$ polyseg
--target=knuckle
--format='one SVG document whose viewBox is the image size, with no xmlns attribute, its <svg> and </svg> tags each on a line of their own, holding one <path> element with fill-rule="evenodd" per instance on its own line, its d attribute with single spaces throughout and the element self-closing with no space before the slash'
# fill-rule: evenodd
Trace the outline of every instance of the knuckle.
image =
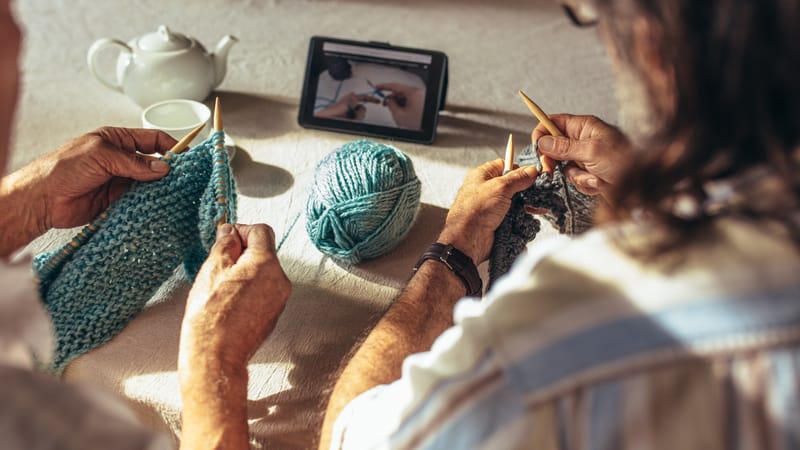
<svg viewBox="0 0 800 450">
<path fill-rule="evenodd" d="M 253 229 L 258 231 L 259 232 L 268 233 L 272 232 L 272 230 L 270 226 L 266 224 L 262 223 L 252 224 Z"/>
<path fill-rule="evenodd" d="M 87 134 L 96 137 L 106 141 L 110 140 L 110 138 L 114 132 L 114 128 L 110 126 L 102 126 Z"/>
</svg>

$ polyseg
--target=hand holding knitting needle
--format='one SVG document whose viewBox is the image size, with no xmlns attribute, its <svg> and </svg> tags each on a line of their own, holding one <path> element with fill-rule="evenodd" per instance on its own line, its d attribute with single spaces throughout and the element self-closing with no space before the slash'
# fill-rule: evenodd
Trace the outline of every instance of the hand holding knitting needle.
<svg viewBox="0 0 800 450">
<path fill-rule="evenodd" d="M 470 171 L 458 192 L 447 216 L 444 228 L 439 238 L 439 242 L 450 243 L 472 258 L 476 265 L 487 260 L 493 244 L 495 231 L 508 213 L 514 194 L 530 187 L 539 175 L 535 167 L 529 166 L 514 169 L 504 174 L 504 162 L 501 158 L 486 163 Z"/>
<path fill-rule="evenodd" d="M 564 136 L 552 136 L 544 125 L 540 123 L 532 132 L 532 142 L 537 144 L 539 152 L 548 157 L 561 161 L 571 161 L 564 166 L 564 173 L 568 180 L 580 191 L 588 195 L 603 194 L 611 185 L 616 183 L 624 170 L 631 152 L 631 144 L 620 130 L 593 116 L 579 116 L 566 114 L 550 115 L 551 120 L 564 132 Z"/>
<path fill-rule="evenodd" d="M 281 267 L 276 254 L 274 232 L 266 225 L 237 225 L 225 224 L 217 229 L 217 239 L 199 273 L 188 297 L 181 332 L 178 360 L 178 371 L 183 402 L 182 448 L 204 448 L 208 442 L 225 442 L 227 448 L 248 448 L 247 403 L 247 366 L 249 360 L 274 328 L 291 292 L 291 285 Z"/>
<path fill-rule="evenodd" d="M 513 138 L 513 134 L 509 134 L 504 161 L 504 167 L 503 176 L 515 169 L 519 167 L 515 162 L 515 151 Z M 529 214 L 546 214 L 548 210 L 540 208 L 534 208 L 527 205 L 526 204 L 525 209 Z"/>
<path fill-rule="evenodd" d="M 153 130 L 103 127 L 74 139 L 52 152 L 4 178 L 0 191 L 9 198 L 14 198 L 9 213 L 18 217 L 19 233 L 4 229 L 8 236 L 19 235 L 17 240 L 4 239 L 0 244 L 0 253 L 11 251 L 52 228 L 65 228 L 83 225 L 90 221 L 124 193 L 133 181 L 152 181 L 164 177 L 169 171 L 168 164 L 150 155 L 157 153 L 164 153 L 177 142 L 164 132 Z M 17 214 L 14 210 L 17 206 L 23 208 Z"/>
</svg>

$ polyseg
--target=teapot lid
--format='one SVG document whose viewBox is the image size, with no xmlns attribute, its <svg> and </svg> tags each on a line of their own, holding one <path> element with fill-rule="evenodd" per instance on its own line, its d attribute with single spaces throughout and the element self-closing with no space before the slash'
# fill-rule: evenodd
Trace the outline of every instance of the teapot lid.
<svg viewBox="0 0 800 450">
<path fill-rule="evenodd" d="M 191 46 L 191 40 L 179 33 L 172 32 L 164 25 L 160 25 L 157 31 L 143 36 L 138 39 L 138 45 L 142 50 L 156 52 L 163 52 L 179 50 L 187 48 Z"/>
</svg>

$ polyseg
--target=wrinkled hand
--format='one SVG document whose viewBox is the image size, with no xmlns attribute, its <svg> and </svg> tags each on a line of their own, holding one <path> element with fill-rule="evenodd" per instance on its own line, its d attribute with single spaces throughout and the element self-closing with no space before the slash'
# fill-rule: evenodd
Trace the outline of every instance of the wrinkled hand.
<svg viewBox="0 0 800 450">
<path fill-rule="evenodd" d="M 341 98 L 335 103 L 315 113 L 315 117 L 328 118 L 347 119 L 359 121 L 363 119 L 366 113 L 366 109 L 362 103 L 380 103 L 379 99 L 370 95 L 361 95 L 351 92 Z"/>
<path fill-rule="evenodd" d="M 156 158 L 140 154 L 164 153 L 177 142 L 167 134 L 157 130 L 133 129 L 104 127 L 74 139 L 9 176 L 9 183 L 27 199 L 31 207 L 37 206 L 33 219 L 40 234 L 52 228 L 64 228 L 82 225 L 90 221 L 124 193 L 133 180 L 142 181 L 151 181 L 162 178 L 169 172 L 169 166 Z"/>
<path fill-rule="evenodd" d="M 188 298 L 181 330 L 179 357 L 179 371 L 196 370 L 220 363 L 225 367 L 243 369 L 251 357 L 273 329 L 291 292 L 291 285 L 280 265 L 276 255 L 274 234 L 267 225 L 226 225 L 220 227 L 217 232 L 217 240 L 200 270 Z"/>
<path fill-rule="evenodd" d="M 501 223 L 510 208 L 513 195 L 532 186 L 538 175 L 536 168 L 529 166 L 516 169 L 503 175 L 504 163 L 501 158 L 486 163 L 470 171 L 458 192 L 446 219 L 445 226 L 439 238 L 439 242 L 451 244 L 472 258 L 476 265 L 486 261 L 489 257 L 493 243 L 495 231 Z"/>
<path fill-rule="evenodd" d="M 574 164 L 567 164 L 564 168 L 565 176 L 582 192 L 588 195 L 603 194 L 609 186 L 616 183 L 624 170 L 631 152 L 631 144 L 619 129 L 606 123 L 594 116 L 581 116 L 565 114 L 557 114 L 550 117 L 560 130 L 564 131 L 565 137 L 551 137 L 543 125 L 539 124 L 532 133 L 532 142 L 538 142 L 538 151 L 556 160 L 580 162 L 586 169 L 582 169 Z"/>
<path fill-rule="evenodd" d="M 410 129 L 420 129 L 424 107 L 425 99 L 425 91 L 419 88 L 399 83 L 384 83 L 374 87 L 379 90 L 392 91 L 384 100 L 384 105 L 389 109 L 396 123 L 400 127 Z"/>
</svg>

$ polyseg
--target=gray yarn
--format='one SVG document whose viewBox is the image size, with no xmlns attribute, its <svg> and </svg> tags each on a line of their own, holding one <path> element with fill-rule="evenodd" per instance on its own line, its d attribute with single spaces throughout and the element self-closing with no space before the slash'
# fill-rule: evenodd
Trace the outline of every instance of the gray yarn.
<svg viewBox="0 0 800 450">
<path fill-rule="evenodd" d="M 514 261 L 524 250 L 528 242 L 533 241 L 541 228 L 539 220 L 525 211 L 526 206 L 549 210 L 542 216 L 562 234 L 575 235 L 582 233 L 591 227 L 594 203 L 593 198 L 578 191 L 574 186 L 567 182 L 563 174 L 562 165 L 558 164 L 555 169 L 553 175 L 541 174 L 530 188 L 514 195 L 510 209 L 503 221 L 495 232 L 494 241 L 489 260 L 489 288 L 498 279 L 509 271 Z M 528 148 L 524 153 L 536 155 Z M 538 164 L 538 158 L 534 157 L 534 163 Z"/>
</svg>

